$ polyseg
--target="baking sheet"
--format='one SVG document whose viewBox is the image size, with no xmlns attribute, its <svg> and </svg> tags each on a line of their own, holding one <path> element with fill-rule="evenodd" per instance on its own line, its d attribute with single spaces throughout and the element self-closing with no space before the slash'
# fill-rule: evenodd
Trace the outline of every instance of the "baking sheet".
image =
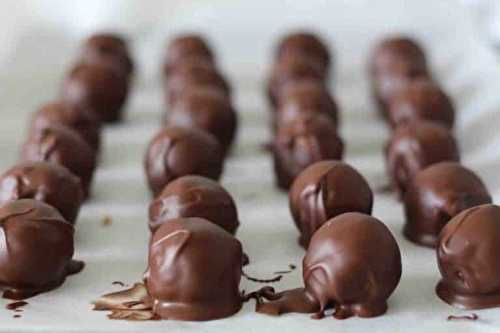
<svg viewBox="0 0 500 333">
<path fill-rule="evenodd" d="M 409 32 L 420 38 L 428 50 L 432 67 L 438 79 L 453 97 L 458 110 L 457 137 L 461 147 L 463 163 L 474 170 L 485 180 L 497 204 L 500 197 L 500 131 L 500 73 L 498 62 L 474 33 L 467 11 L 455 1 L 374 1 L 362 0 L 326 1 L 234 1 L 226 0 L 200 1 L 150 1 L 143 9 L 134 1 L 47 2 L 17 1 L 9 13 L 1 14 L 6 26 L 0 35 L 3 45 L 0 55 L 0 169 L 5 170 L 15 162 L 31 111 L 57 94 L 64 71 L 74 58 L 78 43 L 85 34 L 99 28 L 116 27 L 128 32 L 133 39 L 139 74 L 135 82 L 126 111 L 127 121 L 105 129 L 101 163 L 96 175 L 92 199 L 83 208 L 77 227 L 75 256 L 88 264 L 82 273 L 68 278 L 61 288 L 29 300 L 20 318 L 14 320 L 12 311 L 0 310 L 0 332 L 274 332 L 280 330 L 288 332 L 498 332 L 500 328 L 500 309 L 474 311 L 481 319 L 474 322 L 447 322 L 447 316 L 468 313 L 450 307 L 435 296 L 434 287 L 439 277 L 434 252 L 414 245 L 401 236 L 403 221 L 402 207 L 392 195 L 377 193 L 373 214 L 387 224 L 396 237 L 403 254 L 403 276 L 399 286 L 389 301 L 389 312 L 375 319 L 311 320 L 307 315 L 292 314 L 277 318 L 254 313 L 254 301 L 246 304 L 238 314 L 227 319 L 200 323 L 167 321 L 155 322 L 110 321 L 103 312 L 90 312 L 90 301 L 102 294 L 120 289 L 110 283 L 117 280 L 130 284 L 140 279 L 146 264 L 148 233 L 146 222 L 149 197 L 142 170 L 142 160 L 147 142 L 159 128 L 159 117 L 163 107 L 158 65 L 166 36 L 180 30 L 203 30 L 211 39 L 219 56 L 220 65 L 233 83 L 241 125 L 234 153 L 227 161 L 222 182 L 235 198 L 241 219 L 238 235 L 252 262 L 245 269 L 248 274 L 265 278 L 293 263 L 300 267 L 274 285 L 278 290 L 300 286 L 302 249 L 296 244 L 297 232 L 289 215 L 287 196 L 274 188 L 271 159 L 260 146 L 269 139 L 267 106 L 263 91 L 263 82 L 271 57 L 271 47 L 282 32 L 291 27 L 314 26 L 329 40 L 335 50 L 335 69 L 331 87 L 340 104 L 342 113 L 341 133 L 347 148 L 345 160 L 359 170 L 374 188 L 386 183 L 382 148 L 389 132 L 377 117 L 370 97 L 365 66 L 370 48 L 374 41 L 392 31 Z M 240 288 L 250 291 L 261 286 L 243 279 Z M 102 219 L 109 215 L 114 223 L 103 227 Z M 8 303 L 0 300 L 0 307 Z"/>
</svg>

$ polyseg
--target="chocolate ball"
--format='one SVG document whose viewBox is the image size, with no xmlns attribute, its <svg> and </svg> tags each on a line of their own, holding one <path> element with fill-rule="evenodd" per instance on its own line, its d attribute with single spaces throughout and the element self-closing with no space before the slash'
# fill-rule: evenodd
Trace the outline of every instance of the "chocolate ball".
<svg viewBox="0 0 500 333">
<path fill-rule="evenodd" d="M 177 101 L 165 114 L 165 123 L 169 125 L 190 127 L 197 128 L 208 132 L 216 137 L 225 153 L 229 149 L 233 141 L 237 127 L 237 115 L 227 97 L 216 89 L 197 88 L 185 90 Z"/>
<path fill-rule="evenodd" d="M 89 197 L 91 183 L 96 166 L 96 153 L 75 131 L 67 127 L 54 125 L 32 133 L 22 147 L 21 155 L 22 161 L 45 161 L 58 164 L 65 167 L 80 179 L 85 198 Z"/>
<path fill-rule="evenodd" d="M 122 117 L 123 109 L 128 93 L 128 79 L 127 77 L 108 67 L 100 65 L 79 64 L 75 67 L 65 79 L 62 89 L 62 97 L 69 105 L 90 110 L 102 121 L 107 123 L 119 121 Z"/>
<path fill-rule="evenodd" d="M 279 62 L 275 63 L 271 71 L 267 89 L 270 102 L 273 107 L 276 107 L 278 102 L 279 97 L 284 86 L 293 81 L 306 80 L 304 79 L 320 81 L 320 82 L 326 85 L 326 79 L 327 75 L 323 68 L 310 59 L 302 56 L 296 56 L 294 57 L 289 57 Z"/>
<path fill-rule="evenodd" d="M 200 87 L 205 87 L 213 89 L 217 89 L 225 95 L 230 98 L 231 92 L 230 86 L 223 76 L 219 73 L 215 67 L 199 62 L 184 62 L 177 65 L 167 78 L 165 87 L 166 95 L 166 104 L 170 106 L 176 103 L 176 102 L 185 90 Z"/>
<path fill-rule="evenodd" d="M 186 34 L 174 38 L 168 45 L 164 63 L 164 71 L 167 75 L 178 65 L 188 59 L 192 60 L 196 59 L 200 61 L 214 65 L 214 55 L 207 41 L 201 36 L 193 34 Z"/>
<path fill-rule="evenodd" d="M 85 41 L 80 57 L 82 63 L 107 66 L 112 68 L 129 77 L 133 73 L 134 65 L 129 53 L 127 42 L 124 37 L 118 34 L 110 33 L 99 33 L 91 36 Z"/>
<path fill-rule="evenodd" d="M 313 234 L 329 219 L 347 212 L 358 212 L 371 214 L 373 203 L 373 194 L 368 183 L 360 173 L 347 164 L 339 161 L 328 160 L 314 163 L 301 172 L 294 182 L 289 193 L 289 205 L 295 223 L 300 232 L 299 243 L 306 249 Z"/>
<path fill-rule="evenodd" d="M 335 310 L 334 317 L 341 319 L 352 316 L 367 317 L 372 317 L 384 314 L 387 309 L 387 300 L 399 283 L 402 271 L 400 250 L 396 241 L 390 231 L 382 222 L 371 216 L 359 213 L 346 213 L 329 220 L 314 234 L 303 262 L 303 276 L 306 290 L 319 302 L 321 311 L 333 306 Z"/>
<path fill-rule="evenodd" d="M 98 118 L 91 111 L 72 106 L 62 101 L 58 101 L 44 104 L 32 117 L 30 132 L 35 132 L 47 127 L 54 125 L 61 125 L 69 127 L 78 132 L 81 136 L 95 151 L 99 151 L 101 138 L 101 124 Z"/>
<path fill-rule="evenodd" d="M 293 81 L 287 84 L 282 89 L 278 101 L 278 106 L 274 115 L 274 122 L 273 127 L 276 128 L 277 123 L 284 122 L 294 118 L 299 113 L 322 113 L 330 117 L 334 123 L 338 126 L 338 108 L 336 103 L 330 94 L 327 87 L 322 81 L 314 80 L 301 80 L 297 81 Z"/>
<path fill-rule="evenodd" d="M 78 215 L 83 199 L 83 194 L 80 179 L 64 167 L 54 163 L 44 162 L 24 162 L 13 167 L 0 176 L 0 206 L 12 201 L 23 199 L 35 199 L 46 203 L 56 208 L 69 223 L 74 224 Z"/>
<path fill-rule="evenodd" d="M 445 161 L 459 161 L 459 150 L 455 139 L 450 130 L 437 123 L 426 121 L 420 121 L 400 126 L 394 131 L 386 146 L 385 153 L 388 174 L 394 187 L 401 196 L 405 191 L 411 179 L 421 170 L 432 164 Z"/>
<path fill-rule="evenodd" d="M 498 257 L 500 250 L 500 206 L 486 204 L 467 209 L 456 216 L 443 228 L 438 240 L 437 255 L 439 267 L 442 277 L 436 288 L 437 295 L 446 302 L 459 308 L 474 309 L 500 307 L 500 264 Z"/>
<path fill-rule="evenodd" d="M 407 123 L 419 120 L 427 120 L 437 122 L 449 128 L 453 127 L 455 115 L 454 107 L 449 97 L 434 83 L 431 80 L 425 79 L 414 80 L 408 84 L 406 88 L 399 91 L 389 103 L 388 114 L 388 119 L 392 127 L 396 127 Z"/>
<path fill-rule="evenodd" d="M 277 186 L 286 190 L 290 187 L 294 179 L 306 168 L 310 165 L 321 160 L 332 159 L 341 160 L 343 152 L 343 143 L 337 133 L 335 124 L 327 116 L 320 114 L 311 114 L 304 113 L 298 115 L 292 120 L 279 124 L 275 138 L 273 142 L 273 152 L 274 168 L 276 176 Z"/>
<path fill-rule="evenodd" d="M 196 217 L 203 218 L 221 227 L 231 234 L 235 234 L 239 224 L 238 216 L 236 206 L 230 194 L 220 185 L 215 181 L 205 177 L 189 175 L 179 178 L 169 183 L 149 206 L 149 225 L 151 232 L 155 232 L 161 225 L 173 219 L 181 218 Z"/>
<path fill-rule="evenodd" d="M 299 288 L 276 293 L 268 288 L 256 292 L 258 301 L 256 311 L 267 314 L 276 315 L 289 312 L 314 313 L 313 318 L 320 319 L 324 317 L 326 310 L 333 309 L 333 317 L 337 319 L 344 319 L 352 316 L 367 317 L 379 316 L 385 313 L 387 309 L 387 300 L 393 292 L 400 281 L 402 270 L 400 250 L 396 241 L 387 227 L 377 219 L 365 214 L 352 212 L 343 214 L 329 220 L 315 233 L 303 261 L 303 277 L 305 288 Z M 262 298 L 266 299 L 270 302 L 263 302 Z"/>
<path fill-rule="evenodd" d="M 74 229 L 72 225 L 66 221 L 56 209 L 40 201 L 29 199 L 23 199 L 10 202 L 0 207 L 0 225 L 3 235 L 0 248 L 0 283 L 4 291 L 3 298 L 18 299 L 24 299 L 56 288 L 63 283 L 67 275 L 79 272 L 83 267 L 83 263 L 72 261 L 73 251 L 73 239 Z"/>
<path fill-rule="evenodd" d="M 144 165 L 150 189 L 155 196 L 159 194 L 168 183 L 182 176 L 189 175 L 198 175 L 207 177 L 215 180 L 219 179 L 222 173 L 224 159 L 221 147 L 214 136 L 198 129 L 182 127 L 170 126 L 161 130 L 150 142 L 146 153 Z"/>
<path fill-rule="evenodd" d="M 479 177 L 470 170 L 455 162 L 441 162 L 430 166 L 419 172 L 410 183 L 403 197 L 405 209 L 406 223 L 403 232 L 406 238 L 417 244 L 429 247 L 436 247 L 438 240 L 438 236 L 444 226 L 454 217 L 467 208 L 487 203 L 491 203 L 492 199 L 487 189 Z"/>
<path fill-rule="evenodd" d="M 239 288 L 243 255 L 241 243 L 232 235 L 213 223 L 202 218 L 178 218 L 163 224 L 154 234 L 149 247 L 149 263 L 145 278 L 146 286 L 153 305 L 153 312 L 163 319 L 198 321 L 211 320 L 231 316 L 240 310 L 242 303 Z"/>
<path fill-rule="evenodd" d="M 276 59 L 280 62 L 289 57 L 302 56 L 312 59 L 320 64 L 324 71 L 328 71 L 331 61 L 328 47 L 322 39 L 312 32 L 304 31 L 299 31 L 286 35 L 279 43 L 276 52 Z"/>
</svg>

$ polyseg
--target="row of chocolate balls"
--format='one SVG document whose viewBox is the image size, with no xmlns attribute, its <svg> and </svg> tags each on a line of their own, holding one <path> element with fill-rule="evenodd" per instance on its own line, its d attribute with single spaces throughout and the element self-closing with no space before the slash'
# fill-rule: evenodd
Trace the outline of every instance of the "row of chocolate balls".
<svg viewBox="0 0 500 333">
<path fill-rule="evenodd" d="M 119 36 L 108 34 L 97 34 L 87 39 L 80 52 L 77 65 L 70 71 L 63 83 L 61 95 L 58 101 L 45 105 L 34 114 L 27 141 L 23 146 L 21 156 L 22 162 L 5 172 L 0 178 L 0 219 L 6 242 L 2 248 L 3 261 L 0 267 L 0 280 L 5 297 L 16 299 L 26 298 L 57 287 L 63 283 L 67 275 L 79 272 L 84 266 L 83 262 L 72 260 L 74 249 L 74 226 L 82 203 L 89 195 L 93 174 L 97 164 L 100 141 L 101 122 L 118 121 L 121 117 L 121 111 L 126 98 L 133 66 L 125 41 Z"/>
</svg>

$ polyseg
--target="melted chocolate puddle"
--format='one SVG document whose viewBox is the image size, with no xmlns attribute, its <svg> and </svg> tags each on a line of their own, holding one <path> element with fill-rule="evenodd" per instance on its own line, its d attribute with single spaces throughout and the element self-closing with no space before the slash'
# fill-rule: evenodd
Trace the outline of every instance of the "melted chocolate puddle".
<svg viewBox="0 0 500 333">
<path fill-rule="evenodd" d="M 451 315 L 447 317 L 447 321 L 468 320 L 466 321 L 475 321 L 479 319 L 478 315 L 474 313 L 473 313 L 469 315 L 465 315 L 459 316 Z"/>
</svg>

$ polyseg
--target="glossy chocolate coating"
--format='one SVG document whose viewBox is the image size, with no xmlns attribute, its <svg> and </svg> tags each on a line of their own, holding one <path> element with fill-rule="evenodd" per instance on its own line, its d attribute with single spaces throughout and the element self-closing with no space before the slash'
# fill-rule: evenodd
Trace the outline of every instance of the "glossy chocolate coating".
<svg viewBox="0 0 500 333">
<path fill-rule="evenodd" d="M 83 267 L 82 263 L 72 261 L 73 251 L 73 239 L 74 229 L 72 225 L 66 221 L 56 209 L 40 201 L 29 199 L 23 199 L 7 203 L 0 207 L 0 225 L 2 233 L 0 252 L 0 287 L 4 292 L 4 297 L 15 299 L 27 298 L 55 288 L 63 283 L 67 275 L 80 271 Z"/>
<path fill-rule="evenodd" d="M 133 73 L 134 65 L 129 53 L 127 42 L 124 37 L 118 34 L 110 33 L 100 33 L 90 36 L 85 42 L 80 57 L 81 62 L 83 63 L 108 66 L 119 71 L 124 75 L 129 76 Z"/>
<path fill-rule="evenodd" d="M 77 132 L 67 127 L 54 125 L 32 133 L 22 147 L 21 155 L 22 161 L 45 161 L 55 163 L 65 167 L 80 179 L 85 198 L 89 197 L 90 188 L 93 176 L 96 166 L 96 153 L 80 136 Z"/>
<path fill-rule="evenodd" d="M 326 84 L 327 73 L 324 70 L 318 63 L 308 58 L 300 56 L 286 58 L 279 62 L 275 63 L 271 71 L 267 89 L 270 102 L 273 107 L 277 106 L 278 100 L 281 94 L 281 90 L 290 82 L 308 79 L 309 80 L 315 80 L 319 81 L 323 84 Z"/>
<path fill-rule="evenodd" d="M 487 203 L 491 203 L 492 199 L 487 189 L 479 177 L 470 170 L 455 162 L 441 162 L 430 166 L 418 173 L 410 183 L 403 197 L 405 207 L 406 223 L 403 231 L 406 238 L 420 245 L 431 247 L 435 247 L 438 241 L 438 236 L 444 226 L 455 216 L 467 208 Z"/>
<path fill-rule="evenodd" d="M 216 88 L 228 97 L 231 95 L 231 89 L 228 83 L 223 76 L 219 73 L 215 67 L 201 62 L 184 62 L 177 65 L 167 78 L 165 87 L 166 95 L 166 104 L 170 106 L 176 103 L 176 102 L 185 90 L 194 88 L 195 87 L 206 87 L 214 89 Z"/>
<path fill-rule="evenodd" d="M 343 143 L 337 133 L 335 124 L 326 116 L 321 114 L 301 113 L 292 120 L 279 125 L 273 144 L 274 169 L 276 176 L 277 186 L 286 190 L 290 187 L 293 181 L 305 168 L 314 163 L 323 160 L 332 159 L 341 160 L 343 152 Z"/>
<path fill-rule="evenodd" d="M 378 104 L 382 116 L 386 117 L 388 105 L 392 98 L 414 80 L 420 78 L 428 78 L 430 77 L 424 52 L 417 42 L 408 37 L 400 36 L 386 39 L 379 43 L 375 49 L 371 58 L 370 70 L 373 94 Z"/>
<path fill-rule="evenodd" d="M 189 59 L 189 61 L 193 61 L 193 59 L 198 59 L 195 61 L 199 61 L 214 65 L 214 55 L 207 41 L 201 36 L 193 34 L 186 34 L 174 38 L 168 45 L 164 63 L 164 72 L 168 75 L 175 67 Z"/>
<path fill-rule="evenodd" d="M 428 166 L 439 162 L 448 161 L 459 161 L 459 150 L 455 139 L 450 130 L 437 123 L 426 121 L 419 121 L 400 126 L 394 131 L 386 146 L 385 153 L 388 174 L 391 180 L 392 186 L 397 190 L 400 195 L 404 193 L 409 182 L 418 172 Z"/>
<path fill-rule="evenodd" d="M 78 215 L 83 199 L 83 192 L 79 178 L 71 173 L 68 169 L 55 163 L 45 162 L 24 162 L 13 167 L 0 176 L 0 206 L 12 201 L 23 199 L 33 199 L 45 202 L 58 210 L 69 223 L 74 224 Z"/>
<path fill-rule="evenodd" d="M 216 89 L 197 87 L 199 88 L 188 89 L 182 93 L 177 101 L 165 114 L 165 123 L 169 125 L 191 127 L 200 129 L 209 132 L 217 138 L 225 153 L 229 149 L 233 141 L 237 128 L 237 115 L 229 100 L 226 96 Z"/>
<path fill-rule="evenodd" d="M 500 206 L 486 204 L 468 209 L 455 216 L 443 229 L 439 237 L 437 252 L 438 263 L 442 278 L 436 288 L 437 295 L 446 302 L 457 307 L 469 309 L 474 309 L 500 307 L 500 264 L 498 257 L 500 250 Z"/>
<path fill-rule="evenodd" d="M 334 217 L 347 212 L 357 212 L 371 214 L 373 203 L 373 194 L 368 183 L 360 173 L 347 164 L 339 161 L 328 160 L 314 163 L 301 172 L 294 182 L 289 193 L 289 205 L 295 223 L 300 232 L 299 243 L 306 248 L 313 234 L 328 220 Z"/>
<path fill-rule="evenodd" d="M 413 81 L 407 85 L 405 89 L 401 89 L 390 101 L 388 111 L 388 119 L 392 127 L 400 126 L 403 124 L 420 120 L 427 120 L 437 122 L 449 128 L 453 127 L 455 117 L 455 113 L 453 105 L 449 97 L 434 83 L 428 79 L 418 79 Z"/>
<path fill-rule="evenodd" d="M 53 125 L 61 125 L 69 127 L 77 131 L 88 144 L 93 147 L 95 151 L 99 151 L 101 138 L 101 124 L 98 117 L 90 111 L 80 109 L 62 101 L 58 101 L 44 104 L 32 117 L 30 132 L 34 132 Z"/>
<path fill-rule="evenodd" d="M 148 147 L 144 162 L 146 174 L 151 191 L 155 196 L 159 194 L 168 183 L 182 176 L 189 175 L 198 175 L 207 177 L 215 180 L 219 179 L 222 173 L 224 159 L 221 147 L 214 136 L 198 129 L 182 127 L 169 126 L 163 129 L 153 138 Z"/>
<path fill-rule="evenodd" d="M 276 52 L 276 58 L 279 62 L 289 57 L 302 56 L 313 59 L 320 64 L 324 71 L 328 71 L 331 62 L 329 49 L 323 40 L 321 40 L 319 36 L 311 32 L 305 31 L 299 31 L 301 32 L 296 32 L 286 35 L 279 43 Z"/>
<path fill-rule="evenodd" d="M 300 80 L 290 82 L 283 87 L 278 98 L 278 106 L 274 115 L 274 128 L 277 123 L 291 120 L 299 113 L 322 113 L 330 117 L 334 123 L 338 126 L 339 121 L 337 104 L 329 92 L 327 87 L 322 81 L 316 80 Z"/>
<path fill-rule="evenodd" d="M 231 196 L 220 184 L 213 180 L 205 177 L 189 175 L 179 178 L 169 183 L 149 206 L 149 225 L 151 232 L 155 231 L 163 224 L 170 220 L 180 218 L 196 217 L 203 218 L 218 225 L 230 233 L 234 235 L 239 225 L 238 216 L 236 206 Z"/>
<path fill-rule="evenodd" d="M 387 300 L 393 292 L 400 281 L 402 270 L 400 250 L 396 241 L 387 227 L 377 219 L 365 214 L 352 212 L 340 215 L 329 220 L 314 234 L 306 254 L 303 260 L 303 277 L 305 288 L 289 290 L 275 295 L 264 295 L 270 302 L 256 305 L 259 312 L 276 315 L 287 312 L 316 313 L 315 318 L 322 318 L 326 309 L 334 308 L 333 317 L 339 319 L 344 319 L 352 316 L 367 317 L 379 316 L 385 313 L 387 309 Z"/>
<path fill-rule="evenodd" d="M 148 269 L 145 275 L 146 287 L 151 298 L 154 312 L 163 319 L 200 321 L 217 319 L 231 316 L 240 310 L 242 303 L 239 288 L 243 255 L 241 243 L 233 236 L 220 227 L 204 219 L 198 218 L 178 218 L 163 224 L 154 234 L 150 244 Z"/>
<path fill-rule="evenodd" d="M 103 122 L 115 122 L 121 119 L 128 92 L 128 77 L 119 73 L 113 69 L 102 65 L 79 64 L 69 73 L 64 82 L 62 89 L 62 98 L 72 106 L 90 110 Z"/>
</svg>

